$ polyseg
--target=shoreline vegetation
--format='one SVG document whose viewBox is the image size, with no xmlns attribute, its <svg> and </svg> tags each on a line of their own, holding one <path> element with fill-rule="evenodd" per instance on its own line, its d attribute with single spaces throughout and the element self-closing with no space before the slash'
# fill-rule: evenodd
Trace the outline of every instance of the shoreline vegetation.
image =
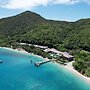
<svg viewBox="0 0 90 90">
<path fill-rule="evenodd" d="M 75 69 L 73 66 L 73 62 L 75 61 L 70 61 L 72 62 L 68 62 L 67 65 L 62 65 L 56 62 L 54 63 L 57 64 L 59 66 L 60 65 L 68 70 L 72 73 L 73 73 L 79 77 L 84 80 L 89 84 L 90 84 L 90 77 L 85 76 L 80 73 L 76 70 Z M 38 55 L 31 53 L 30 53 L 25 50 L 21 48 L 14 48 L 10 47 L 12 48 L 6 47 L 0 47 L 1 48 L 3 48 L 16 51 L 27 54 L 30 54 L 40 58 L 43 58 L 45 60 L 50 60 L 47 58 L 45 58 L 39 55 Z"/>
</svg>

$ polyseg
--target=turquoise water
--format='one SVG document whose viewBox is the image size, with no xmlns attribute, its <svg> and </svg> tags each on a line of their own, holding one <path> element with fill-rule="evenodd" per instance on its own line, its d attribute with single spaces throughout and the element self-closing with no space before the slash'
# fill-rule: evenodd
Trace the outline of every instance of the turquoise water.
<svg viewBox="0 0 90 90">
<path fill-rule="evenodd" d="M 0 60 L 3 60 L 3 62 L 4 63 L 0 64 L 0 90 L 90 90 L 90 84 L 87 83 L 82 79 L 78 77 L 74 74 L 72 73 L 68 70 L 67 70 L 63 67 L 54 63 L 50 63 L 52 62 L 43 65 L 37 68 L 38 67 L 36 67 L 32 64 L 31 64 L 30 60 L 32 59 L 34 62 L 43 60 L 44 59 L 35 56 L 18 52 L 7 49 L 0 48 Z"/>
</svg>

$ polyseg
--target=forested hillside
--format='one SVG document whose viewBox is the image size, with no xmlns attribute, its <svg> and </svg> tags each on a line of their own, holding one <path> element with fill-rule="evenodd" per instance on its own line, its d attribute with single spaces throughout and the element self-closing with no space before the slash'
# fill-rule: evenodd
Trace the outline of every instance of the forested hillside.
<svg viewBox="0 0 90 90">
<path fill-rule="evenodd" d="M 80 58 L 80 60 L 79 59 L 78 58 L 74 65 L 75 66 L 77 70 L 78 68 L 76 66 L 77 66 L 81 63 L 78 61 L 83 61 L 83 62 L 82 66 L 81 66 L 78 71 L 82 73 L 82 69 L 84 65 L 87 66 L 83 72 L 84 73 L 86 73 L 85 71 L 89 72 L 88 77 L 90 74 L 90 67 L 89 63 L 88 65 L 86 64 L 90 61 L 90 57 L 88 57 L 90 54 L 86 54 L 85 58 L 84 58 L 80 57 L 84 54 L 81 54 L 82 50 L 89 51 L 90 53 L 90 19 L 82 19 L 75 22 L 57 21 L 52 20 L 48 20 L 42 17 L 38 14 L 29 11 L 25 11 L 27 12 L 24 12 L 15 16 L 6 18 L 0 19 L 0 46 L 5 46 L 16 45 L 16 42 L 22 42 L 36 44 L 43 45 L 47 45 L 49 47 L 53 47 L 61 51 L 67 51 L 71 52 L 77 59 L 77 57 Z M 77 55 L 79 54 L 80 56 Z M 86 75 L 88 74 L 84 74 Z M 85 52 L 84 53 L 85 55 Z M 81 59 L 82 58 L 82 60 Z"/>
<path fill-rule="evenodd" d="M 63 47 L 67 49 L 74 49 L 80 47 L 78 48 L 82 48 L 86 50 L 90 51 L 90 41 L 89 43 L 90 39 L 90 19 L 82 19 L 78 21 L 74 22 L 57 21 L 49 20 L 44 19 L 44 18 L 37 14 L 29 11 L 25 11 L 27 12 L 24 12 L 16 16 L 11 17 L 2 19 L 0 21 L 0 33 L 6 37 L 7 39 L 7 37 L 11 39 L 11 38 L 15 38 L 13 39 L 24 42 L 34 43 L 43 45 L 47 45 L 53 47 L 57 47 L 59 50 L 61 46 L 62 47 Z"/>
</svg>

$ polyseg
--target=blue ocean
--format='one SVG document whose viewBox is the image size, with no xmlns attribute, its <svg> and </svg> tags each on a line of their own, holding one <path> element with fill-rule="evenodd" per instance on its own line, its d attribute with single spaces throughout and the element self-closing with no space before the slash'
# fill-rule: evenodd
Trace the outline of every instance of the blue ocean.
<svg viewBox="0 0 90 90">
<path fill-rule="evenodd" d="M 72 73 L 68 70 L 62 66 L 59 65 L 52 62 L 51 62 L 44 64 L 37 68 L 33 63 L 34 62 L 42 61 L 44 59 L 30 54 L 27 54 L 16 51 L 11 50 L 3 48 L 0 48 L 0 60 L 1 60 L 4 62 L 0 64 L 0 90 L 90 90 L 90 84 L 89 84 L 81 78 L 76 76 L 74 73 Z M 33 61 L 31 64 L 31 60 Z"/>
</svg>

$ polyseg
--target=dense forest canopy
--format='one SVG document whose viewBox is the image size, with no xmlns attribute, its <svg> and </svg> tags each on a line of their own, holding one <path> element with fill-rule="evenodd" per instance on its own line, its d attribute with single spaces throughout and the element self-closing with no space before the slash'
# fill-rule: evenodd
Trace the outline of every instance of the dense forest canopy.
<svg viewBox="0 0 90 90">
<path fill-rule="evenodd" d="M 82 19 L 75 22 L 58 21 L 51 20 L 47 20 L 39 15 L 35 13 L 29 11 L 25 11 L 27 12 L 24 12 L 18 15 L 12 17 L 6 18 L 0 20 L 0 34 L 6 38 L 11 39 L 11 38 L 15 40 L 15 41 L 19 41 L 31 43 L 37 44 L 46 45 L 53 47 L 57 47 L 59 49 L 60 47 L 68 49 L 81 48 L 85 49 L 86 50 L 90 51 L 90 19 Z"/>
</svg>

